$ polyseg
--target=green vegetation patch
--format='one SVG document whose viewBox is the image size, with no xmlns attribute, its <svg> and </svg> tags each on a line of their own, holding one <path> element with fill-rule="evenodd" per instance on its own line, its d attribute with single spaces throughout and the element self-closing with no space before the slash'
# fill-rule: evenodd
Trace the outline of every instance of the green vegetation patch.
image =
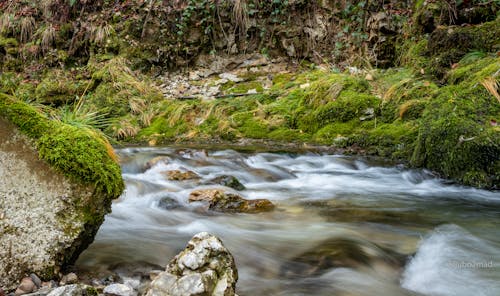
<svg viewBox="0 0 500 296">
<path fill-rule="evenodd" d="M 4 94 L 0 94 L 0 115 L 6 118 L 15 125 L 19 127 L 20 131 L 35 140 L 39 153 L 40 158 L 46 161 L 52 166 L 65 175 L 78 182 L 95 186 L 97 192 L 112 198 L 116 198 L 120 195 L 124 188 L 120 167 L 116 161 L 113 150 L 105 139 L 96 132 L 88 129 L 81 129 L 48 119 L 45 115 L 28 105 Z"/>
</svg>

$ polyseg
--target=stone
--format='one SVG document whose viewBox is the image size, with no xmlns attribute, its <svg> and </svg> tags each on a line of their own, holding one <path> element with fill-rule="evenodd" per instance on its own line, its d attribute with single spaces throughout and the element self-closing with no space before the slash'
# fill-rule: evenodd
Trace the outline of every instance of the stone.
<svg viewBox="0 0 500 296">
<path fill-rule="evenodd" d="M 244 80 L 236 75 L 231 73 L 226 72 L 219 75 L 219 76 L 221 79 L 225 79 L 229 81 L 237 83 L 237 82 L 241 82 Z"/>
<path fill-rule="evenodd" d="M 27 277 L 23 278 L 20 284 L 16 290 L 14 294 L 17 296 L 27 294 L 35 291 L 37 288 L 31 277 Z"/>
<path fill-rule="evenodd" d="M 137 293 L 130 287 L 126 285 L 122 284 L 113 284 L 106 286 L 103 291 L 104 295 L 121 296 L 135 296 Z"/>
<path fill-rule="evenodd" d="M 70 273 L 68 274 L 63 276 L 60 282 L 60 284 L 61 286 L 70 284 L 74 284 L 78 282 L 78 278 L 76 274 L 74 273 Z"/>
<path fill-rule="evenodd" d="M 168 265 L 165 272 L 162 272 L 152 281 L 151 286 L 146 296 L 162 296 L 166 295 L 179 296 L 211 295 L 216 296 L 234 296 L 238 278 L 238 274 L 233 257 L 225 247 L 220 239 L 203 231 L 195 235 L 188 243 L 186 249 L 177 255 Z"/>
<path fill-rule="evenodd" d="M 32 273 L 31 275 L 30 273 L 30 277 L 35 285 L 36 285 L 37 288 L 40 288 L 42 286 L 42 282 L 38 276 L 36 274 Z"/>
<path fill-rule="evenodd" d="M 245 189 L 245 187 L 236 177 L 228 175 L 222 175 L 217 177 L 216 177 L 208 181 L 207 184 L 216 184 L 232 188 L 240 191 Z"/>
<path fill-rule="evenodd" d="M 226 192 L 220 189 L 202 189 L 200 190 L 196 190 L 190 193 L 189 198 L 189 202 L 200 202 L 207 203 L 210 210 L 222 212 L 255 213 L 271 211 L 276 207 L 268 199 L 263 199 L 247 200 L 236 194 Z"/>
<path fill-rule="evenodd" d="M 193 172 L 188 170 L 189 171 L 172 170 L 170 171 L 163 172 L 167 177 L 168 180 L 173 181 L 182 181 L 189 180 L 200 179 L 200 176 Z"/>
<path fill-rule="evenodd" d="M 168 210 L 175 209 L 182 207 L 176 199 L 167 196 L 162 198 L 161 198 L 158 203 L 158 207 Z"/>
<path fill-rule="evenodd" d="M 33 140 L 22 134 L 19 129 L 0 115 L 0 208 L 5 215 L 0 221 L 0 287 L 6 290 L 14 290 L 25 275 L 36 273 L 43 279 L 54 278 L 63 267 L 72 264 L 78 256 L 92 241 L 106 214 L 110 211 L 112 199 L 117 197 L 122 183 L 119 165 L 109 158 L 103 157 L 107 152 L 103 144 L 102 150 L 92 150 L 101 143 L 99 139 L 92 142 L 92 136 L 84 139 L 82 131 L 70 134 L 59 134 L 74 128 L 57 130 L 43 137 L 47 143 L 57 139 L 62 146 L 67 141 L 78 140 L 87 141 L 89 150 L 103 155 L 94 154 L 101 162 L 92 166 L 102 170 L 94 175 L 107 174 L 107 182 L 116 182 L 116 189 L 97 192 L 95 183 L 85 183 L 69 176 L 51 165 L 42 160 Z M 70 157 L 59 151 L 58 162 L 71 161 Z M 96 161 L 90 155 L 82 154 L 82 160 Z M 53 146 L 46 144 L 42 148 L 49 154 Z M 78 166 L 85 170 L 90 165 L 79 161 Z M 81 151 L 80 146 L 74 149 L 67 146 L 68 151 Z M 33 280 L 29 277 L 30 287 L 37 287 Z M 107 190 L 108 183 L 98 185 Z M 0 114 L 4 114 L 5 110 L 0 110 Z M 5 100 L 0 94 L 0 101 Z M 22 112 L 17 109 L 11 112 Z M 36 120 L 30 120 L 31 125 Z M 28 285 L 28 278 L 24 281 Z M 36 121 L 42 123 L 42 119 Z"/>
<path fill-rule="evenodd" d="M 51 291 L 47 296 L 98 296 L 97 292 L 93 287 L 85 285 L 79 284 L 74 284 L 72 285 L 62 286 Z"/>
<path fill-rule="evenodd" d="M 169 160 L 169 158 L 165 156 L 157 156 L 148 161 L 144 166 L 144 170 L 146 171 L 159 164 L 159 163 L 168 164 Z"/>
</svg>

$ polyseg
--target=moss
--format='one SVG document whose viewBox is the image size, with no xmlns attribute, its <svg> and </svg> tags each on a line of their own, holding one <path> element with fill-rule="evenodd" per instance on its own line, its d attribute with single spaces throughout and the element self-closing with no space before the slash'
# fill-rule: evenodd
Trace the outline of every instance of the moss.
<svg viewBox="0 0 500 296">
<path fill-rule="evenodd" d="M 102 113 L 106 113 L 109 117 L 114 118 L 124 116 L 129 113 L 138 114 L 142 113 L 147 110 L 149 105 L 162 100 L 163 96 L 159 90 L 152 82 L 142 75 L 135 73 L 129 68 L 126 60 L 122 58 L 114 58 L 106 62 L 89 65 L 93 71 L 92 80 L 96 88 L 89 92 L 88 102 L 96 107 Z"/>
<path fill-rule="evenodd" d="M 51 121 L 40 112 L 28 105 L 8 96 L 0 94 L 0 114 L 14 124 L 19 127 L 20 131 L 35 140 L 41 158 L 65 175 L 78 182 L 95 186 L 97 192 L 105 194 L 111 198 L 119 197 L 124 188 L 119 165 L 113 159 L 114 154 L 108 143 L 95 132 L 84 129 L 80 129 L 58 122 Z"/>
<path fill-rule="evenodd" d="M 453 64 L 457 63 L 468 53 L 473 50 L 488 52 L 497 50 L 500 43 L 500 17 L 497 20 L 479 25 L 467 27 L 442 28 L 434 31 L 429 38 L 428 46 L 428 50 L 431 57 L 430 64 L 427 70 L 438 78 L 442 78 Z"/>
<path fill-rule="evenodd" d="M 334 140 L 339 140 L 337 139 L 350 136 L 356 129 L 360 121 L 354 120 L 349 122 L 342 122 L 332 123 L 325 126 L 320 129 L 315 133 L 313 137 L 314 141 L 323 144 L 332 144 Z"/>
<path fill-rule="evenodd" d="M 12 55 L 16 55 L 18 51 L 18 43 L 16 39 L 14 38 L 6 38 L 1 35 L 0 36 L 0 52 L 3 51 L 8 54 Z"/>
<path fill-rule="evenodd" d="M 73 79 L 71 74 L 67 71 L 59 70 L 54 70 L 49 72 L 36 88 L 35 93 L 37 102 L 50 105 L 57 106 L 74 102 L 77 96 L 81 96 L 89 86 L 91 82 L 87 80 L 79 80 Z"/>
<path fill-rule="evenodd" d="M 221 89 L 223 91 L 227 94 L 237 94 L 246 93 L 251 90 L 256 90 L 257 92 L 261 92 L 263 91 L 263 87 L 261 82 L 255 81 L 247 81 L 249 82 L 245 82 L 235 83 L 229 82 L 223 85 Z"/>
</svg>

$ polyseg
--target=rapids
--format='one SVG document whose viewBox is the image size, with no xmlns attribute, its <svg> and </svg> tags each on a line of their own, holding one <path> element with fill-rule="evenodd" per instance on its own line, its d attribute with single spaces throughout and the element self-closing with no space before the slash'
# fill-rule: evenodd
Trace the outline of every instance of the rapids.
<svg viewBox="0 0 500 296">
<path fill-rule="evenodd" d="M 424 170 L 413 170 L 387 163 L 355 157 L 309 153 L 246 153 L 229 150 L 126 148 L 118 151 L 122 161 L 123 176 L 127 186 L 126 192 L 113 205 L 93 244 L 82 254 L 76 264 L 78 271 L 100 276 L 116 273 L 130 280 L 137 276 L 133 271 L 163 268 L 184 246 L 195 233 L 207 231 L 220 237 L 235 258 L 240 277 L 237 285 L 238 295 L 377 295 L 500 296 L 500 193 L 459 186 L 438 178 Z M 211 185 L 202 185 L 205 181 L 224 174 L 236 176 L 247 188 L 238 193 L 248 199 L 267 198 L 278 206 L 274 212 L 255 214 L 226 214 L 202 211 L 196 206 L 187 202 L 189 193 L 194 189 L 218 187 Z M 190 169 L 202 177 L 201 181 L 168 181 L 162 172 L 177 169 Z M 169 160 L 145 169 L 145 163 L 158 156 L 165 156 Z M 167 197 L 171 205 L 166 207 L 159 201 Z"/>
</svg>

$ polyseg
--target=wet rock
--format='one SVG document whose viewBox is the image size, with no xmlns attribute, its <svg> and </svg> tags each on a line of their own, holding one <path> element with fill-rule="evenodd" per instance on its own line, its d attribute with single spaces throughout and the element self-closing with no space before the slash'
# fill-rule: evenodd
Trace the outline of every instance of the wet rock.
<svg viewBox="0 0 500 296">
<path fill-rule="evenodd" d="M 160 163 L 162 163 L 166 164 L 169 162 L 169 158 L 165 156 L 157 156 L 147 162 L 146 163 L 144 166 L 144 171 L 150 169 Z"/>
<path fill-rule="evenodd" d="M 61 287 L 62 286 L 72 284 L 76 284 L 78 281 L 78 276 L 74 273 L 70 273 L 68 274 L 63 276 L 60 282 Z"/>
<path fill-rule="evenodd" d="M 265 199 L 247 200 L 237 194 L 229 193 L 219 189 L 204 189 L 192 191 L 189 197 L 189 202 L 204 202 L 208 204 L 208 208 L 215 211 L 226 212 L 257 213 L 269 211 L 273 210 L 275 206 L 269 200 Z"/>
<path fill-rule="evenodd" d="M 158 207 L 169 210 L 174 209 L 176 209 L 182 207 L 179 203 L 178 201 L 173 198 L 167 196 L 162 198 L 161 198 L 158 203 Z"/>
<path fill-rule="evenodd" d="M 424 224 L 435 225 L 443 221 L 432 221 L 432 219 L 426 220 L 420 213 L 413 211 L 402 211 L 385 207 L 368 206 L 357 205 L 349 202 L 341 201 L 331 200 L 329 201 L 316 201 L 303 203 L 304 206 L 311 209 L 317 209 L 320 215 L 324 216 L 328 221 L 339 222 L 363 222 L 405 225 L 420 225 Z"/>
<path fill-rule="evenodd" d="M 282 267 L 282 273 L 288 277 L 293 277 L 316 276 L 332 268 L 337 268 L 341 267 L 354 268 L 380 266 L 381 263 L 394 269 L 398 269 L 404 266 L 407 258 L 407 256 L 384 248 L 375 244 L 368 242 L 359 240 L 344 238 L 331 238 L 320 243 L 316 246 L 293 258 Z"/>
<path fill-rule="evenodd" d="M 216 184 L 232 188 L 240 191 L 245 189 L 245 187 L 236 177 L 228 175 L 224 175 L 213 178 L 206 183 L 208 184 Z"/>
<path fill-rule="evenodd" d="M 26 277 L 24 278 L 23 278 L 20 284 L 16 290 L 14 294 L 15 296 L 22 295 L 23 295 L 34 292 L 37 288 L 31 277 Z"/>
<path fill-rule="evenodd" d="M 33 274 L 30 274 L 30 277 L 33 282 L 36 286 L 38 288 L 40 288 L 42 286 L 42 282 L 39 277 L 35 274 L 31 273 Z"/>
<path fill-rule="evenodd" d="M 200 176 L 193 172 L 188 170 L 189 171 L 172 170 L 171 171 L 167 171 L 162 174 L 166 175 L 168 180 L 175 181 L 180 181 L 189 180 L 200 179 Z"/>
<path fill-rule="evenodd" d="M 205 232 L 203 232 L 194 236 L 188 243 L 186 249 L 177 255 L 168 265 L 165 272 L 160 273 L 152 282 L 150 289 L 146 295 L 149 296 L 162 296 L 166 295 L 179 296 L 209 295 L 220 296 L 231 296 L 235 295 L 235 288 L 238 277 L 237 271 L 233 257 L 218 238 Z"/>
<path fill-rule="evenodd" d="M 51 291 L 47 296 L 97 296 L 98 294 L 96 290 L 93 287 L 81 284 L 74 284 L 72 285 L 62 286 Z"/>
<path fill-rule="evenodd" d="M 138 294 L 130 287 L 126 285 L 122 284 L 112 284 L 110 285 L 105 287 L 103 291 L 104 295 L 117 296 L 134 296 Z"/>
</svg>

